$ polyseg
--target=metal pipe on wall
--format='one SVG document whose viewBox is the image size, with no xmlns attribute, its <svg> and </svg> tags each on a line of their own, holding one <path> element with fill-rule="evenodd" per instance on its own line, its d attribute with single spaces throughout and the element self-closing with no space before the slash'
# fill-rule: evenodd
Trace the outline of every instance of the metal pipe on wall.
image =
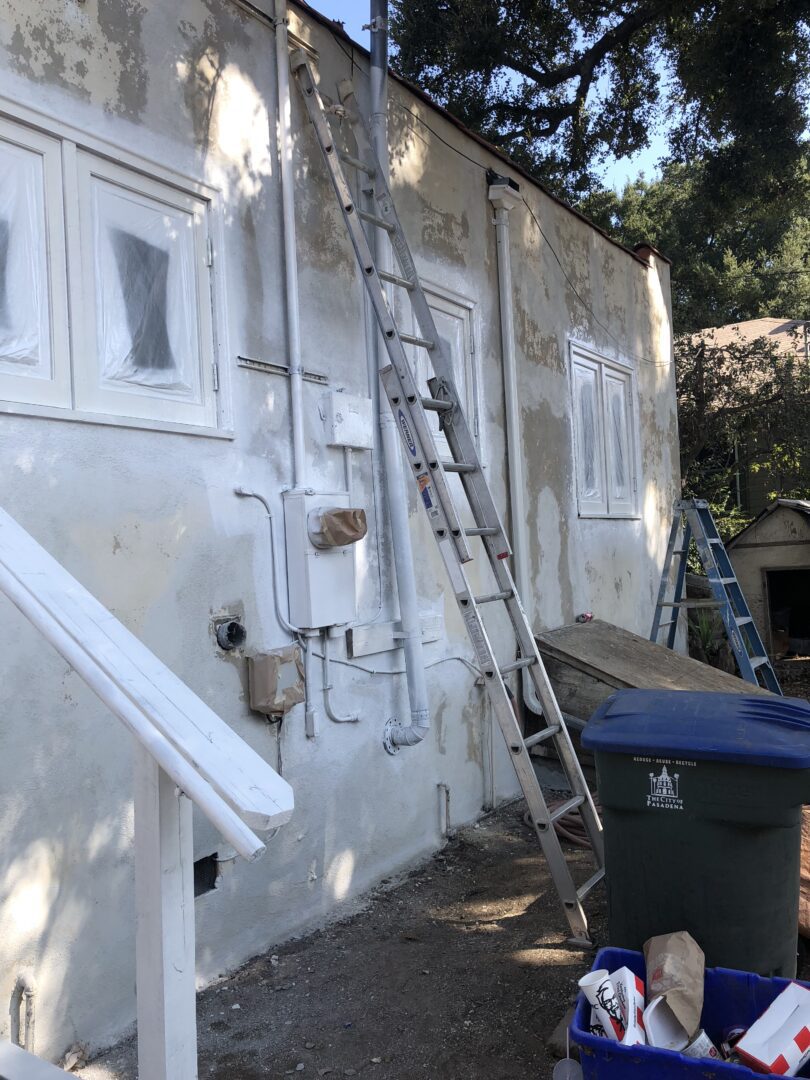
<svg viewBox="0 0 810 1080">
<path fill-rule="evenodd" d="M 400 445 L 393 415 L 385 403 L 379 409 L 379 422 L 383 453 L 388 510 L 391 527 L 402 636 L 411 719 L 410 724 L 395 722 L 388 726 L 386 746 L 390 740 L 394 748 L 420 743 L 431 725 L 423 653 L 417 589 L 409 526 L 408 503 L 400 453 Z M 370 70 L 372 142 L 384 176 L 388 177 L 387 82 L 388 78 L 388 0 L 371 0 L 371 65 Z M 377 230 L 376 254 L 378 267 L 385 270 L 392 268 L 389 239 Z M 388 356 L 378 330 L 374 337 L 377 369 L 388 364 Z"/>
<path fill-rule="evenodd" d="M 519 595 L 531 625 L 534 601 L 529 571 L 529 542 L 526 522 L 525 479 L 521 441 L 521 431 L 513 309 L 513 294 L 510 237 L 510 211 L 522 200 L 517 186 L 512 186 L 505 177 L 490 177 L 488 197 L 495 210 L 494 223 L 496 234 L 502 354 L 504 386 L 511 527 L 515 578 Z M 528 671 L 524 669 L 522 679 L 524 701 L 531 711 L 542 714 L 543 709 Z"/>
<path fill-rule="evenodd" d="M 295 218 L 293 154 L 291 127 L 291 112 L 289 51 L 287 27 L 288 17 L 286 0 L 275 0 L 275 33 L 278 100 L 278 133 L 282 200 L 285 282 L 293 453 L 293 484 L 296 489 L 306 487 L 306 467 L 304 433 L 303 386 L 303 370 L 301 356 L 300 314 L 297 267 L 297 247 Z"/>
</svg>

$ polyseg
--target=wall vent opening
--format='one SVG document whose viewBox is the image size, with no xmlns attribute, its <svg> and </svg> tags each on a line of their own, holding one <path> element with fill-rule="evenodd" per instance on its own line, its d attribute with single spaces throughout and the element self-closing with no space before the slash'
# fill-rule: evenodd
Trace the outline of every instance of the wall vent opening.
<svg viewBox="0 0 810 1080">
<path fill-rule="evenodd" d="M 194 894 L 196 898 L 214 890 L 216 886 L 219 870 L 217 853 L 195 860 L 193 867 L 194 875 Z"/>
</svg>

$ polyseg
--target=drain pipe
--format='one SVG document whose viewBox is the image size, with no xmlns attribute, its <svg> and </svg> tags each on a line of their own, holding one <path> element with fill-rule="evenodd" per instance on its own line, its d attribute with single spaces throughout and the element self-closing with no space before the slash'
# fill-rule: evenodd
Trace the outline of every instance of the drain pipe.
<svg viewBox="0 0 810 1080">
<path fill-rule="evenodd" d="M 416 584 L 408 516 L 408 504 L 402 467 L 399 438 L 390 408 L 385 403 L 378 409 L 389 516 L 391 524 L 395 571 L 399 601 L 401 632 L 411 716 L 411 724 L 389 719 L 384 732 L 384 747 L 390 753 L 396 753 L 403 746 L 413 746 L 423 740 L 430 726 L 430 719 Z M 371 0 L 371 65 L 370 69 L 371 105 L 371 130 L 373 145 L 385 179 L 388 175 L 387 85 L 388 65 L 388 0 Z M 388 239 L 377 229 L 376 252 L 378 267 L 383 270 L 391 270 L 391 251 Z M 377 369 L 388 365 L 388 357 L 378 329 L 374 337 Z"/>
<path fill-rule="evenodd" d="M 34 1054 L 35 1016 L 35 1003 L 36 985 L 33 977 L 30 972 L 24 971 L 18 975 L 14 989 L 14 999 L 17 1003 L 18 1014 L 17 1031 L 17 1045 L 29 1053 Z M 23 1014 L 24 1016 L 24 1035 L 23 1032 Z"/>
<path fill-rule="evenodd" d="M 293 455 L 293 483 L 296 490 L 305 487 L 306 470 L 304 437 L 303 370 L 301 359 L 300 315 L 297 265 L 297 248 L 295 218 L 293 152 L 291 129 L 290 69 L 288 39 L 288 16 L 286 0 L 275 0 L 275 31 L 278 103 L 278 135 L 282 197 L 285 282 Z"/>
<path fill-rule="evenodd" d="M 509 214 L 512 209 L 522 201 L 518 185 L 508 178 L 489 172 L 487 178 L 489 184 L 488 197 L 495 211 L 493 222 L 496 231 L 502 353 L 506 419 L 506 431 L 512 540 L 515 576 L 518 592 L 531 627 L 534 602 L 528 566 L 529 554 L 528 532 L 526 523 L 525 488 L 521 434 L 512 292 L 512 279 Z M 522 684 L 524 702 L 532 712 L 543 714 L 543 708 L 527 670 L 523 669 Z"/>
</svg>

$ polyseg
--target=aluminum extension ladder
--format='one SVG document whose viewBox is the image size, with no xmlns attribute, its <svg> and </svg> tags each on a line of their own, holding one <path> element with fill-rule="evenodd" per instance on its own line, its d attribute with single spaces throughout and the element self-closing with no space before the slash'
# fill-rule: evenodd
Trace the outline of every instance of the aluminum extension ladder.
<svg viewBox="0 0 810 1080">
<path fill-rule="evenodd" d="M 483 675 L 493 709 L 507 744 L 539 840 L 576 943 L 591 944 L 582 901 L 605 874 L 601 823 L 506 562 L 512 552 L 482 469 L 455 384 L 451 360 L 438 333 L 390 193 L 348 79 L 337 86 L 341 104 L 337 113 L 348 120 L 357 142 L 358 156 L 339 151 L 306 53 L 294 52 L 291 62 L 331 178 L 391 363 L 379 375 L 396 420 L 408 461 Z M 591 844 L 597 870 L 583 885 L 575 886 L 553 822 L 575 809 L 580 813 Z M 530 758 L 530 747 L 547 740 L 555 746 L 573 796 L 553 812 L 549 810 Z M 509 672 L 528 668 L 543 709 L 546 727 L 524 740 L 504 678 Z M 504 603 L 516 635 L 515 661 L 499 665 L 482 615 L 485 606 Z M 496 580 L 490 595 L 474 596 L 462 565 L 472 560 L 469 539 L 480 539 Z M 402 289 L 410 302 L 421 336 L 399 332 L 382 281 Z M 364 221 L 388 235 L 401 273 L 378 270 L 363 225 Z M 435 374 L 428 382 L 429 396 L 419 389 L 404 348 L 406 344 L 425 350 Z M 358 207 L 346 178 L 342 162 L 360 172 L 376 212 Z M 464 526 L 447 481 L 450 473 L 458 474 L 475 525 Z M 437 413 L 453 459 L 441 460 L 427 413 Z"/>
<path fill-rule="evenodd" d="M 681 611 L 688 608 L 705 607 L 717 609 L 721 617 L 742 678 L 755 685 L 761 685 L 777 694 L 782 694 L 778 681 L 715 523 L 707 501 L 699 499 L 677 500 L 650 638 L 655 643 L 661 630 L 667 629 L 666 647 L 673 649 Z M 688 554 L 692 538 L 694 539 L 700 560 L 707 575 L 713 599 L 691 600 L 684 595 Z M 678 558 L 673 599 L 666 600 L 673 561 Z M 673 617 L 665 622 L 661 621 L 664 608 L 672 609 Z"/>
</svg>

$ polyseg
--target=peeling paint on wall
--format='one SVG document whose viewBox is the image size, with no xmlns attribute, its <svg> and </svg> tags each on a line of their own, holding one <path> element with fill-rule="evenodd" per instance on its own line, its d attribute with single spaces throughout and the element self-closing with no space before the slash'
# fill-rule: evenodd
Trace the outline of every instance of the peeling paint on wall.
<svg viewBox="0 0 810 1080">
<path fill-rule="evenodd" d="M 106 111 L 137 122 L 142 116 L 147 104 L 149 67 L 142 40 L 144 16 L 148 10 L 137 0 L 66 0 L 40 0 L 35 5 L 21 0 L 7 0 L 0 24 L 0 42 L 7 50 L 12 69 L 32 82 L 50 84 L 102 107 Z"/>
</svg>

